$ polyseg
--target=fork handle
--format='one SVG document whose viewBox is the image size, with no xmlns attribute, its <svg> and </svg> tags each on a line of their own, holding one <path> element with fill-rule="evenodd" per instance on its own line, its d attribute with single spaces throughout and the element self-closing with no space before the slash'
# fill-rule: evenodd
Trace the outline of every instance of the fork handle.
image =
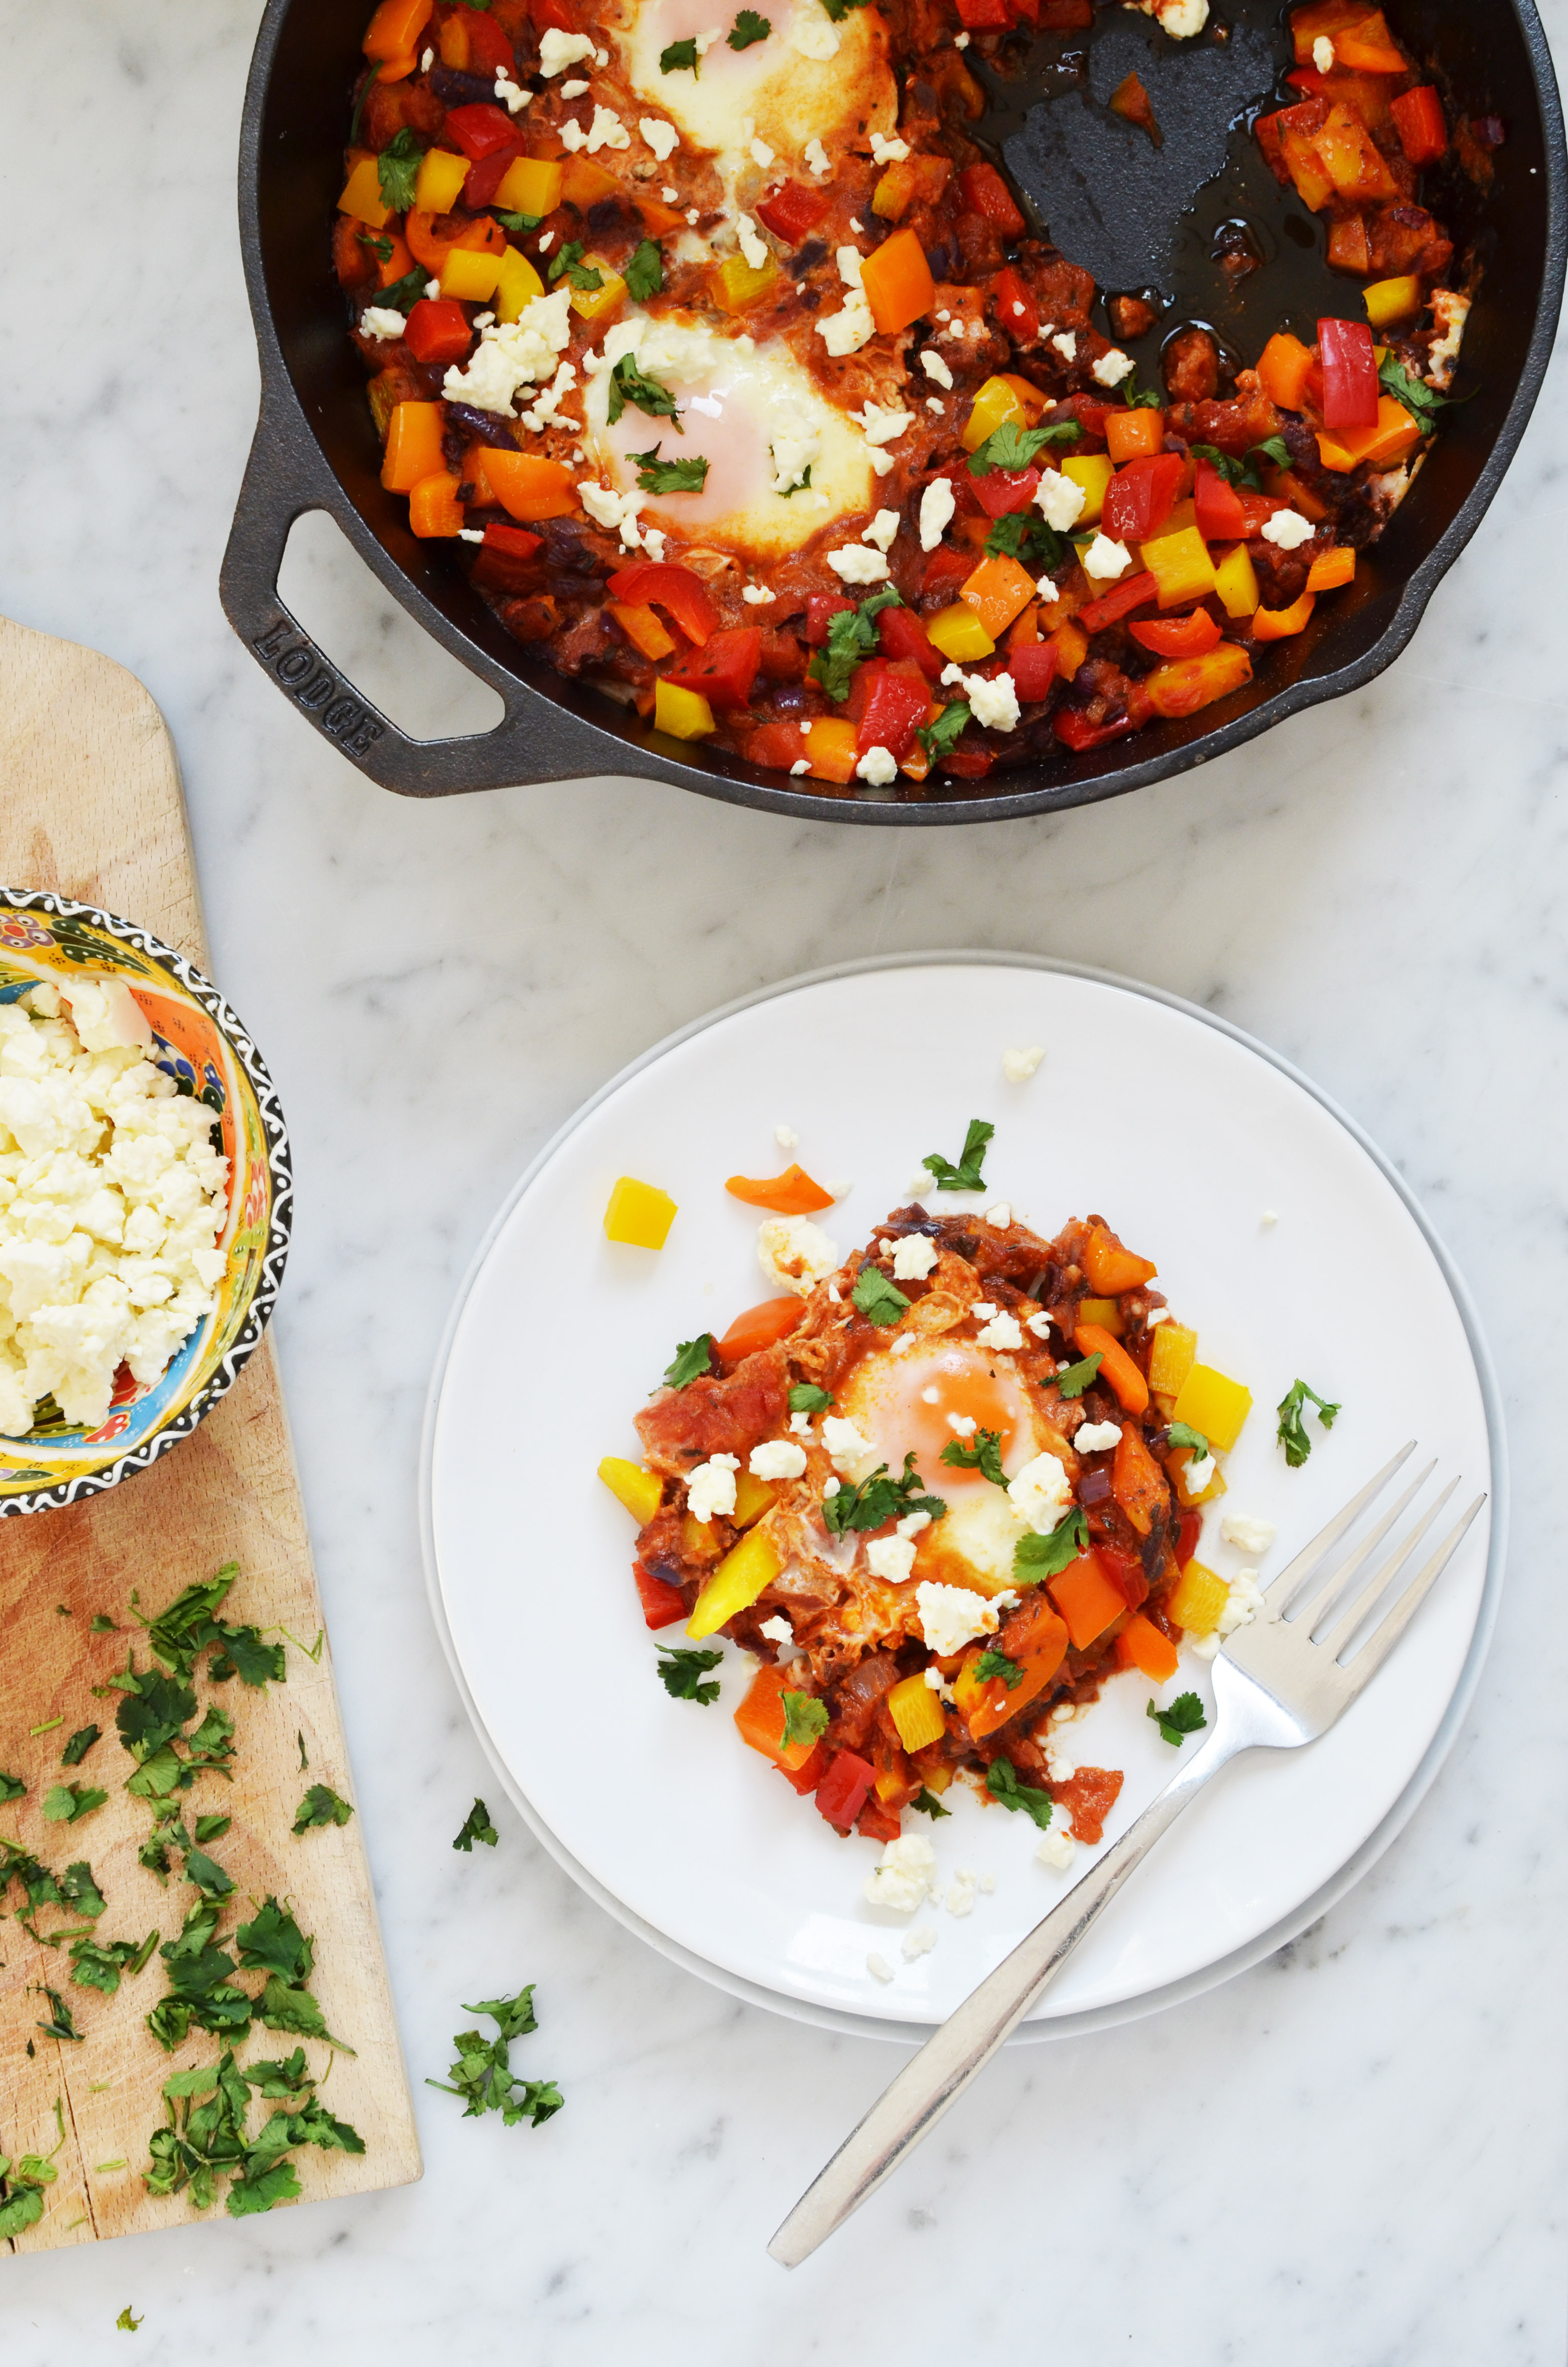
<svg viewBox="0 0 1568 2367">
<path fill-rule="evenodd" d="M 1221 1730 L 1216 1733 L 1124 1833 L 928 2040 L 896 2077 L 788 2215 L 767 2248 L 787 2268 L 801 2262 L 893 2172 L 973 2081 L 1157 1840 L 1206 1782 L 1247 1742 Z"/>
</svg>

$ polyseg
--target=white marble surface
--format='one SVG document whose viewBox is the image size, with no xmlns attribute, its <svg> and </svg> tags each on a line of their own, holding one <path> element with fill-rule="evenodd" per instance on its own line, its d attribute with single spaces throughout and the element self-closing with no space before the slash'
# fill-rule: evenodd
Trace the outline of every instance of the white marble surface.
<svg viewBox="0 0 1568 2367">
<path fill-rule="evenodd" d="M 411 2070 L 443 2076 L 460 1999 L 537 1979 L 543 2033 L 528 2044 L 570 2101 L 543 2132 L 462 2123 L 451 2100 L 417 2087 L 427 2175 L 407 2191 L 0 2265 L 0 2352 L 17 2367 L 175 2356 L 202 2345 L 248 2367 L 295 2358 L 403 2367 L 447 2343 L 476 2361 L 932 2361 L 1013 2344 L 1093 2366 L 1179 2357 L 1185 2367 L 1547 2367 L 1563 2357 L 1563 1654 L 1560 1610 L 1560 1347 L 1568 1255 L 1564 1198 L 1561 541 L 1568 524 L 1557 429 L 1568 386 L 1561 365 L 1502 497 L 1400 663 L 1368 690 L 1176 783 L 1052 823 L 892 834 L 780 824 L 627 779 L 416 806 L 373 788 L 312 735 L 232 639 L 216 603 L 217 566 L 254 417 L 255 371 L 233 219 L 234 129 L 256 11 L 243 0 L 31 7 L 0 6 L 12 104 L 0 159 L 10 266 L 0 329 L 8 503 L 0 603 L 21 622 L 104 649 L 138 672 L 165 708 L 184 764 L 219 977 L 265 1047 L 292 1120 L 300 1185 L 297 1242 L 278 1330 Z M 1472 1285 L 1503 1374 L 1516 1458 L 1515 1555 L 1496 1642 L 1458 1750 L 1413 1825 L 1363 1886 L 1284 1954 L 1198 2002 L 1119 2032 L 1010 2055 L 854 2227 L 786 2284 L 765 2237 L 898 2057 L 744 2008 L 664 1964 L 578 1896 L 500 1803 L 501 1847 L 458 1858 L 448 1844 L 484 1772 L 433 1642 L 419 1568 L 414 1502 L 420 1408 L 442 1319 L 475 1240 L 516 1172 L 576 1103 L 665 1029 L 752 985 L 859 952 L 964 944 L 1054 952 L 1145 977 L 1224 1013 L 1291 1055 L 1371 1129 L 1421 1195 Z M 351 563 L 313 574 L 328 648 L 373 691 L 390 675 L 426 728 L 483 711 Z"/>
</svg>

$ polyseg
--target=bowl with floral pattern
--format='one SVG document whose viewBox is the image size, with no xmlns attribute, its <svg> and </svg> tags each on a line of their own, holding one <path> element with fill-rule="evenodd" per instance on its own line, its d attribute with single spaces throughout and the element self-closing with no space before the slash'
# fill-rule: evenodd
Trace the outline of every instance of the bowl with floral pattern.
<svg viewBox="0 0 1568 2367">
<path fill-rule="evenodd" d="M 53 1003 L 32 991 L 51 988 L 67 1007 L 86 980 L 102 989 L 96 1002 L 121 1013 L 144 1058 L 184 1095 L 210 1109 L 210 1146 L 228 1161 L 212 1246 L 223 1262 L 208 1287 L 210 1304 L 151 1378 L 139 1378 L 125 1361 L 115 1371 L 107 1410 L 90 1426 L 62 1410 L 51 1394 L 32 1402 L 30 1428 L 0 1437 L 0 1518 L 72 1504 L 147 1467 L 190 1433 L 228 1391 L 256 1345 L 276 1302 L 289 1246 L 293 1192 L 287 1132 L 277 1093 L 255 1042 L 221 993 L 187 957 L 133 923 L 51 891 L 0 888 L 0 1007 L 23 1002 L 30 1014 Z"/>
</svg>

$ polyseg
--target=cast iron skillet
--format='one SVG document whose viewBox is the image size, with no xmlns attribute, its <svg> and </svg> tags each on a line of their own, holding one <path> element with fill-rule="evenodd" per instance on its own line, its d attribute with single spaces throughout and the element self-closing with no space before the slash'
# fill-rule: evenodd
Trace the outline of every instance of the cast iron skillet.
<svg viewBox="0 0 1568 2367">
<path fill-rule="evenodd" d="M 1361 686 L 1389 664 L 1411 638 L 1437 583 L 1475 530 L 1520 439 L 1543 379 L 1562 296 L 1568 200 L 1562 112 L 1546 40 L 1532 1 L 1392 0 L 1396 28 L 1468 116 L 1497 115 L 1508 130 L 1486 192 L 1446 168 L 1431 200 L 1462 250 L 1473 242 L 1486 266 L 1459 382 L 1473 398 L 1445 414 L 1443 434 L 1406 504 L 1347 591 L 1322 603 L 1306 634 L 1273 647 L 1250 688 L 1187 721 L 1157 724 L 1124 742 L 974 784 L 938 784 L 921 802 L 892 802 L 892 792 L 808 793 L 733 756 L 671 741 L 514 641 L 462 579 L 445 545 L 412 537 L 404 503 L 381 487 L 379 446 L 330 259 L 328 229 L 340 183 L 348 88 L 358 69 L 369 0 L 267 0 L 246 94 L 240 158 L 241 236 L 262 369 L 261 413 L 221 576 L 222 601 L 234 629 L 323 734 L 382 787 L 416 797 L 611 774 L 653 777 L 743 806 L 803 818 L 897 825 L 993 820 L 1096 802 L 1171 776 L 1244 742 L 1290 713 Z M 1353 312 L 1356 283 L 1326 270 L 1322 230 L 1268 176 L 1247 127 L 1288 60 L 1280 0 L 1215 0 L 1227 40 L 1173 44 L 1143 16 L 1118 7 L 1100 12 L 1092 36 L 1040 36 L 1010 79 L 982 70 L 992 108 L 978 130 L 1060 245 L 1109 292 L 1156 289 L 1168 302 L 1158 328 L 1134 351 L 1148 383 L 1165 337 L 1186 321 L 1204 320 L 1247 361 L 1282 323 L 1311 338 L 1318 314 Z M 325 509 L 402 606 L 506 701 L 505 720 L 485 734 L 413 742 L 347 685 L 280 604 L 276 584 L 290 527 L 313 509 Z M 1103 102 L 1131 64 L 1142 72 L 1165 136 L 1162 147 L 1107 111 Z M 1233 292 L 1213 256 L 1216 232 L 1236 219 L 1249 223 L 1267 262 Z"/>
</svg>

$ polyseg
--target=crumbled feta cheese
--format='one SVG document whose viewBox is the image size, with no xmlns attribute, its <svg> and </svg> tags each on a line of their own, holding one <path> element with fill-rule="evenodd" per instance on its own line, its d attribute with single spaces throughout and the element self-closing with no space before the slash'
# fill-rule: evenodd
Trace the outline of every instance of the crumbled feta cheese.
<svg viewBox="0 0 1568 2367">
<path fill-rule="evenodd" d="M 497 68 L 494 86 L 494 96 L 515 116 L 531 104 L 533 94 L 522 88 L 504 68 Z M 562 96 L 580 95 L 587 90 L 588 85 L 585 83 L 575 86 L 563 85 Z"/>
<path fill-rule="evenodd" d="M 1020 719 L 1014 678 L 1005 672 L 990 678 L 976 674 L 961 676 L 962 684 L 975 721 L 983 727 L 1006 731 L 1016 729 Z"/>
<path fill-rule="evenodd" d="M 1083 487 L 1063 472 L 1049 468 L 1043 472 L 1034 500 L 1047 523 L 1058 533 L 1067 533 L 1077 521 L 1086 504 L 1086 495 Z"/>
<path fill-rule="evenodd" d="M 868 302 L 862 291 L 858 289 L 851 290 L 841 311 L 815 322 L 816 333 L 823 337 L 827 352 L 838 358 L 858 350 L 876 334 L 874 321 Z"/>
<path fill-rule="evenodd" d="M 571 341 L 570 289 L 563 285 L 548 296 L 534 299 L 513 323 L 494 323 L 481 333 L 481 342 L 463 368 L 448 368 L 441 389 L 446 398 L 506 417 L 513 417 L 513 402 L 520 386 L 551 378 L 560 355 Z"/>
<path fill-rule="evenodd" d="M 751 1451 L 747 1467 L 750 1475 L 764 1480 L 789 1479 L 798 1478 L 805 1471 L 807 1459 L 805 1449 L 794 1440 L 779 1439 L 761 1443 Z"/>
<path fill-rule="evenodd" d="M 835 262 L 841 281 L 846 289 L 853 290 L 860 289 L 862 285 L 863 259 L 858 249 L 846 243 L 835 250 Z"/>
<path fill-rule="evenodd" d="M 999 1202 L 984 1212 L 984 1222 L 994 1229 L 1007 1229 L 1012 1222 L 1012 1210 L 1009 1203 Z"/>
<path fill-rule="evenodd" d="M 1064 1872 L 1072 1864 L 1075 1852 L 1075 1842 L 1070 1831 L 1056 1829 L 1054 1824 L 1040 1837 L 1034 1852 L 1037 1862 L 1059 1872 Z"/>
<path fill-rule="evenodd" d="M 665 185 L 662 188 L 661 193 L 664 202 L 672 206 L 677 204 L 680 193 L 678 188 Z M 646 130 L 645 124 L 642 128 Z"/>
<path fill-rule="evenodd" d="M 467 542 L 482 544 L 484 538 L 483 529 L 463 527 L 459 529 L 458 538 Z"/>
<path fill-rule="evenodd" d="M 804 1297 L 840 1263 L 838 1248 L 808 1217 L 773 1217 L 759 1226 L 758 1258 L 767 1279 Z"/>
<path fill-rule="evenodd" d="M 379 341 L 388 341 L 403 337 L 406 325 L 405 316 L 394 309 L 372 305 L 366 308 L 359 318 L 358 326 L 360 333 Z"/>
<path fill-rule="evenodd" d="M 831 1478 L 824 1483 L 824 1501 L 832 1498 L 841 1491 L 842 1482 L 836 1478 Z"/>
<path fill-rule="evenodd" d="M 1133 371 L 1135 365 L 1131 357 L 1120 350 L 1113 347 L 1093 363 L 1091 374 L 1097 382 L 1108 388 L 1112 389 L 1121 384 Z"/>
<path fill-rule="evenodd" d="M 1263 1607 L 1263 1597 L 1256 1570 L 1243 1568 L 1231 1582 L 1226 1603 L 1220 1615 L 1215 1634 L 1221 1639 L 1256 1620 Z"/>
<path fill-rule="evenodd" d="M 874 131 L 870 135 L 870 146 L 874 162 L 881 165 L 907 160 L 911 153 L 908 143 L 899 138 L 890 138 Z"/>
<path fill-rule="evenodd" d="M 891 1983 L 894 1977 L 893 1970 L 879 1952 L 869 1952 L 867 1958 L 867 1968 L 873 1977 L 885 1984 Z"/>
<path fill-rule="evenodd" d="M 967 31 L 960 30 L 954 37 L 954 48 L 960 51 L 965 50 L 970 46 L 971 37 Z"/>
<path fill-rule="evenodd" d="M 1277 513 L 1265 521 L 1261 529 L 1261 538 L 1288 551 L 1295 550 L 1313 538 L 1315 530 L 1311 522 L 1295 511 L 1288 509 Z"/>
<path fill-rule="evenodd" d="M 1221 1535 L 1223 1541 L 1245 1552 L 1260 1556 L 1267 1551 L 1277 1534 L 1275 1523 L 1233 1510 L 1226 1512 L 1221 1523 Z"/>
<path fill-rule="evenodd" d="M 1076 334 L 1072 332 L 1056 333 L 1051 339 L 1051 344 L 1062 358 L 1071 363 L 1076 359 Z"/>
<path fill-rule="evenodd" d="M 911 1195 L 917 1199 L 926 1196 L 934 1190 L 933 1179 L 929 1170 L 922 1167 L 915 1173 L 906 1187 Z"/>
<path fill-rule="evenodd" d="M 1074 1505 L 1072 1484 L 1061 1458 L 1046 1451 L 1033 1458 L 1009 1481 L 1008 1493 L 1015 1510 L 1038 1535 L 1051 1535 Z"/>
<path fill-rule="evenodd" d="M 1173 1319 L 1171 1309 L 1167 1307 L 1151 1308 L 1145 1318 L 1145 1327 L 1151 1329 L 1166 1320 Z"/>
<path fill-rule="evenodd" d="M 435 56 L 435 50 L 427 47 L 423 52 L 420 59 L 420 72 L 425 73 L 429 71 L 434 62 Z"/>
<path fill-rule="evenodd" d="M 570 100 L 586 95 L 592 86 L 587 80 L 579 79 L 561 85 L 560 96 L 564 100 Z"/>
<path fill-rule="evenodd" d="M 687 210 L 686 219 L 688 225 L 695 226 L 700 218 L 700 210 L 694 206 Z"/>
<path fill-rule="evenodd" d="M 862 535 L 862 540 L 873 544 L 884 553 L 888 551 L 898 532 L 901 521 L 898 512 L 889 509 L 880 509 Z"/>
<path fill-rule="evenodd" d="M 1178 40 L 1191 38 L 1202 30 L 1209 18 L 1209 0 L 1131 0 L 1144 14 L 1153 16 L 1168 37 Z"/>
<path fill-rule="evenodd" d="M 1194 1498 L 1201 1496 L 1212 1481 L 1215 1475 L 1215 1466 L 1211 1455 L 1192 1454 L 1181 1475 L 1187 1497 Z"/>
<path fill-rule="evenodd" d="M 1101 530 L 1082 558 L 1082 564 L 1086 574 L 1096 581 L 1114 581 L 1123 575 L 1131 562 L 1131 555 L 1125 544 L 1112 539 Z"/>
<path fill-rule="evenodd" d="M 801 55 L 814 62 L 826 62 L 835 57 L 840 45 L 838 33 L 826 15 L 806 6 L 800 6 L 793 11 L 789 27 L 789 40 L 791 47 Z M 811 161 L 809 145 L 806 157 Z"/>
<path fill-rule="evenodd" d="M 769 260 L 769 250 L 751 217 L 744 213 L 739 216 L 736 226 L 739 244 L 745 261 L 752 269 L 760 271 Z"/>
<path fill-rule="evenodd" d="M 574 127 L 568 123 L 562 126 L 562 138 L 569 147 L 577 144 L 585 145 L 588 153 L 596 153 L 602 148 L 623 150 L 631 146 L 631 134 L 615 111 L 601 106 L 596 106 L 591 127 L 584 142 L 573 143 L 566 136 Z"/>
<path fill-rule="evenodd" d="M 708 50 L 718 42 L 722 37 L 722 29 L 717 28 L 709 29 L 696 36 L 696 47 L 699 58 L 705 56 Z"/>
<path fill-rule="evenodd" d="M 825 554 L 826 562 L 845 583 L 869 584 L 886 581 L 890 572 L 886 559 L 881 553 L 860 545 L 849 545 Z"/>
<path fill-rule="evenodd" d="M 901 1914 L 914 1914 L 934 1886 L 936 1853 L 931 1840 L 922 1834 L 901 1835 L 886 1843 L 880 1863 L 864 1883 L 864 1896 L 870 1904 Z"/>
<path fill-rule="evenodd" d="M 794 1631 L 789 1619 L 781 1614 L 776 1614 L 761 1623 L 760 1634 L 783 1648 L 794 1646 Z"/>
<path fill-rule="evenodd" d="M 619 534 L 623 548 L 631 549 L 641 547 L 642 537 L 635 519 L 646 496 L 637 492 L 622 492 L 603 487 L 596 479 L 578 482 L 576 489 L 585 508 L 597 523 Z"/>
<path fill-rule="evenodd" d="M 1064 1784 L 1070 1782 L 1077 1771 L 1077 1761 L 1067 1750 L 1063 1743 L 1052 1737 L 1044 1741 L 1043 1751 L 1048 1776 L 1052 1783 Z"/>
<path fill-rule="evenodd" d="M 775 422 L 769 448 L 774 469 L 773 490 L 782 495 L 804 484 L 807 470 L 821 455 L 821 436 L 819 428 L 793 405 L 787 403 L 775 406 Z"/>
<path fill-rule="evenodd" d="M 572 64 L 593 58 L 596 46 L 586 36 L 564 33 L 551 26 L 541 34 L 540 49 L 540 72 L 547 80 L 562 74 Z"/>
<path fill-rule="evenodd" d="M 1000 1350 L 1016 1350 L 1023 1346 L 1023 1335 L 1017 1319 L 1010 1313 L 997 1311 L 976 1335 L 976 1344 Z"/>
<path fill-rule="evenodd" d="M 692 1518 L 700 1523 L 710 1522 L 716 1514 L 732 1515 L 736 1506 L 735 1472 L 740 1468 L 738 1456 L 719 1453 L 695 1467 L 687 1478 L 687 1509 Z"/>
<path fill-rule="evenodd" d="M 916 1343 L 914 1333 L 901 1333 L 893 1342 L 890 1352 L 890 1355 L 897 1356 L 914 1348 Z"/>
<path fill-rule="evenodd" d="M 955 491 L 950 479 L 942 477 L 932 480 L 922 493 L 918 522 L 920 545 L 923 550 L 931 551 L 940 543 L 944 530 L 953 516 L 956 505 Z"/>
<path fill-rule="evenodd" d="M 926 376 L 937 384 L 949 390 L 953 386 L 952 373 L 944 358 L 932 348 L 926 348 L 919 355 L 921 366 Z M 937 398 L 927 398 L 927 409 L 940 413 L 942 406 Z"/>
<path fill-rule="evenodd" d="M 1082 1455 L 1108 1451 L 1119 1444 L 1121 1435 L 1120 1425 L 1112 1421 L 1099 1422 L 1085 1422 L 1074 1433 L 1071 1442 L 1075 1451 Z"/>
<path fill-rule="evenodd" d="M 871 1539 L 866 1546 L 866 1562 L 873 1576 L 893 1584 L 904 1584 L 911 1576 L 916 1547 L 914 1541 L 895 1535 L 891 1537 Z"/>
<path fill-rule="evenodd" d="M 1038 1339 L 1043 1342 L 1047 1338 L 1051 1319 L 1046 1311 L 1040 1310 L 1025 1319 L 1025 1328 Z"/>
<path fill-rule="evenodd" d="M 927 1926 L 916 1927 L 904 1934 L 900 1950 L 906 1961 L 912 1962 L 931 1952 L 937 1944 L 937 1933 L 934 1928 Z"/>
<path fill-rule="evenodd" d="M 939 1403 L 940 1390 L 934 1385 L 927 1385 L 921 1392 L 922 1401 L 934 1406 Z"/>
<path fill-rule="evenodd" d="M 971 1913 L 978 1887 L 977 1876 L 973 1872 L 958 1868 L 946 1894 L 945 1904 L 948 1913 L 956 1919 L 965 1918 Z"/>
<path fill-rule="evenodd" d="M 978 1426 L 977 1417 L 949 1412 L 946 1416 L 947 1423 L 960 1438 L 968 1439 L 973 1435 Z"/>
<path fill-rule="evenodd" d="M 777 595 L 771 589 L 753 584 L 747 584 L 742 587 L 742 600 L 748 605 L 756 606 L 770 604 L 776 600 Z"/>
<path fill-rule="evenodd" d="M 638 128 L 642 140 L 660 162 L 665 161 L 679 145 L 679 132 L 674 125 L 659 119 L 645 118 L 640 119 Z M 678 192 L 665 194 L 665 201 L 673 203 Z"/>
<path fill-rule="evenodd" d="M 858 759 L 855 769 L 856 776 L 870 786 L 884 787 L 893 782 L 897 776 L 897 761 L 885 746 L 876 745 Z"/>
<path fill-rule="evenodd" d="M 923 1637 L 930 1650 L 939 1658 L 949 1657 L 981 1634 L 994 1633 L 999 1624 L 997 1613 L 984 1598 L 967 1588 L 930 1581 L 922 1581 L 916 1589 L 917 1614 Z"/>
<path fill-rule="evenodd" d="M 821 177 L 829 174 L 832 168 L 831 162 L 819 138 L 813 138 L 807 142 L 803 153 L 803 160 L 814 176 Z"/>
<path fill-rule="evenodd" d="M 884 407 L 868 401 L 859 413 L 852 412 L 848 414 L 861 428 L 867 442 L 873 446 L 886 445 L 903 436 L 914 423 L 913 413 L 895 408 Z"/>
<path fill-rule="evenodd" d="M 792 1151 L 799 1148 L 800 1138 L 797 1131 L 786 1122 L 780 1122 L 774 1127 L 774 1138 L 780 1150 Z"/>
<path fill-rule="evenodd" d="M 895 1281 L 922 1279 L 933 1271 L 938 1262 L 938 1252 L 935 1243 L 925 1234 L 912 1234 L 896 1242 L 892 1255 L 892 1274 Z"/>
<path fill-rule="evenodd" d="M 749 143 L 749 153 L 754 162 L 765 172 L 776 163 L 776 152 L 758 138 L 753 138 Z"/>
<path fill-rule="evenodd" d="M 790 1414 L 790 1429 L 799 1436 L 808 1437 L 811 1435 L 811 1419 L 809 1414 L 801 1410 Z"/>
<path fill-rule="evenodd" d="M 1278 1220 L 1277 1213 L 1272 1210 L 1266 1210 L 1261 1214 L 1260 1222 L 1266 1228 L 1274 1226 Z"/>
<path fill-rule="evenodd" d="M 1314 39 L 1312 46 L 1312 62 L 1319 73 L 1326 74 L 1333 69 L 1335 56 L 1335 45 L 1331 39 L 1322 34 Z"/>
<path fill-rule="evenodd" d="M 797 759 L 790 766 L 790 775 L 798 776 L 809 774 L 811 769 L 809 761 L 805 759 Z"/>
<path fill-rule="evenodd" d="M 821 1434 L 822 1443 L 839 1475 L 856 1484 L 881 1460 L 879 1451 L 862 1433 L 854 1421 L 846 1418 L 829 1414 L 824 1419 Z"/>
<path fill-rule="evenodd" d="M 1003 1070 L 1006 1082 L 1017 1084 L 1028 1082 L 1036 1074 L 1045 1057 L 1044 1047 L 1031 1046 L 1025 1048 L 1005 1049 L 1002 1059 Z"/>
</svg>

